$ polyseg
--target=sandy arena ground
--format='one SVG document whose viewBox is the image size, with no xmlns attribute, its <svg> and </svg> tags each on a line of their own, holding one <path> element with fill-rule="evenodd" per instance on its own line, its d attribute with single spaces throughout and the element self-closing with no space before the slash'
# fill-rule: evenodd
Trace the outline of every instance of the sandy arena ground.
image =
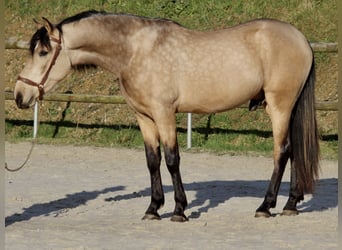
<svg viewBox="0 0 342 250">
<path fill-rule="evenodd" d="M 6 172 L 6 250 L 57 249 L 206 249 L 311 249 L 337 249 L 337 226 L 338 222 L 337 195 L 337 186 L 338 166 L 337 161 L 321 161 L 322 173 L 315 195 L 306 195 L 304 202 L 299 204 L 300 216 L 289 217 L 279 216 L 287 199 L 289 180 L 288 170 L 285 174 L 278 201 L 278 206 L 272 210 L 274 216 L 270 218 L 254 218 L 254 211 L 262 202 L 273 167 L 272 159 L 263 157 L 234 156 L 203 153 L 181 153 L 181 171 L 189 205 L 186 211 L 189 221 L 185 223 L 176 223 L 169 221 L 174 205 L 171 180 L 163 161 L 161 166 L 166 201 L 164 206 L 160 211 L 162 221 L 141 221 L 150 199 L 150 187 L 144 152 L 139 150 L 108 148 L 36 145 L 27 167 L 16 173 Z M 13 144 L 6 143 L 6 161 L 11 168 L 20 164 L 28 152 L 30 143 Z"/>
</svg>

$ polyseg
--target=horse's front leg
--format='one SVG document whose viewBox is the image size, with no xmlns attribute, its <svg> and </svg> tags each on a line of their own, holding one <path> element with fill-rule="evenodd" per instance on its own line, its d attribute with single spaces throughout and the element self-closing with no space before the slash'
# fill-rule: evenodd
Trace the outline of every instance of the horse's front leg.
<svg viewBox="0 0 342 250">
<path fill-rule="evenodd" d="M 184 214 L 185 207 L 187 206 L 187 201 L 183 186 L 179 168 L 180 162 L 179 152 L 178 148 L 178 144 L 176 143 L 174 147 L 170 147 L 166 146 L 164 147 L 166 164 L 170 173 L 172 179 L 174 190 L 175 196 L 174 194 L 175 204 L 175 208 L 172 218 L 171 216 L 171 221 L 182 222 L 189 220 L 187 218 Z"/>
<path fill-rule="evenodd" d="M 157 129 L 154 122 L 150 118 L 140 114 L 137 114 L 136 116 L 144 139 L 147 164 L 149 171 L 150 175 L 151 187 L 151 201 L 149 206 L 145 213 L 145 216 L 141 219 L 154 220 L 160 220 L 160 217 L 158 213 L 159 208 L 164 205 L 164 195 L 161 178 L 160 171 L 161 155 L 159 143 L 159 135 Z"/>
<path fill-rule="evenodd" d="M 162 182 L 160 172 L 160 162 L 161 160 L 160 147 L 154 148 L 145 142 L 145 149 L 148 168 L 150 173 L 151 185 L 151 202 L 148 208 L 145 213 L 143 219 L 147 219 L 152 220 L 156 219 L 160 220 L 160 217 L 157 211 L 160 207 L 164 205 L 164 194 L 162 186 Z"/>
<path fill-rule="evenodd" d="M 187 205 L 187 201 L 181 177 L 180 170 L 180 159 L 176 131 L 176 124 L 175 113 L 171 112 L 164 112 L 156 117 L 156 122 L 160 136 L 162 142 L 164 147 L 165 161 L 169 172 L 171 176 L 174 189 L 175 208 L 172 216 L 170 221 L 183 222 L 189 219 L 184 215 L 184 211 Z"/>
</svg>

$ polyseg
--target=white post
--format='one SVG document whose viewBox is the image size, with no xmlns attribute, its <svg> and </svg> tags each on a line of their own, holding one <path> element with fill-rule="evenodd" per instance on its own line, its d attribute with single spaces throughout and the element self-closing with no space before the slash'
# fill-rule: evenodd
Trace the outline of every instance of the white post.
<svg viewBox="0 0 342 250">
<path fill-rule="evenodd" d="M 35 139 L 37 135 L 38 127 L 38 119 L 39 105 L 37 100 L 34 107 L 34 122 L 33 126 L 34 124 L 33 131 L 33 138 Z"/>
<path fill-rule="evenodd" d="M 192 120 L 191 113 L 188 113 L 187 130 L 187 149 L 190 149 L 192 145 L 191 144 L 191 140 L 192 124 Z"/>
</svg>

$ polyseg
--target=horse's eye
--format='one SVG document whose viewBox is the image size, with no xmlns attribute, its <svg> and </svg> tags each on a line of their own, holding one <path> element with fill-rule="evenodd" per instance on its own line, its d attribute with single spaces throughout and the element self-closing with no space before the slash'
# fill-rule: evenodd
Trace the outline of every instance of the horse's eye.
<svg viewBox="0 0 342 250">
<path fill-rule="evenodd" d="M 46 56 L 48 53 L 49 52 L 43 50 L 39 52 L 39 56 L 42 57 Z"/>
</svg>

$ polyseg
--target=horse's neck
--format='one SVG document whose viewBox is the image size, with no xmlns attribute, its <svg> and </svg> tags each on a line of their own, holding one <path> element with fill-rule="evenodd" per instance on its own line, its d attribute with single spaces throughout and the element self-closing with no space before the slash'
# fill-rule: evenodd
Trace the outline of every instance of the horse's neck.
<svg viewBox="0 0 342 250">
<path fill-rule="evenodd" d="M 82 20 L 75 24 L 73 23 L 63 26 L 63 35 L 65 42 L 65 46 L 67 47 L 71 62 L 74 65 L 93 64 L 104 68 L 116 74 L 120 74 L 120 72 L 129 62 L 132 52 L 131 44 L 128 41 L 129 37 L 129 33 L 127 30 L 119 29 L 114 25 L 114 21 L 110 22 L 91 22 L 90 17 L 89 20 Z"/>
</svg>

